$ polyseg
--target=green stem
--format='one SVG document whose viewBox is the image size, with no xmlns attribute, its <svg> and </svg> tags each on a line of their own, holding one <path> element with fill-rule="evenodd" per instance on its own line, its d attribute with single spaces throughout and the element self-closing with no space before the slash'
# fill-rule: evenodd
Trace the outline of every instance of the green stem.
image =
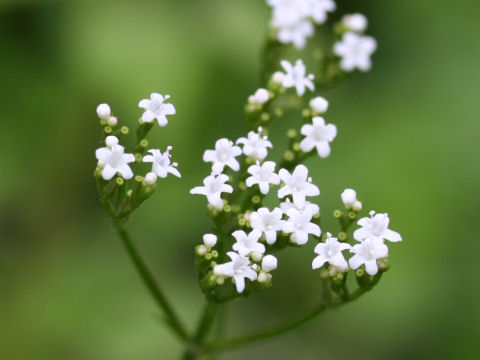
<svg viewBox="0 0 480 360">
<path fill-rule="evenodd" d="M 211 329 L 217 314 L 218 310 L 218 304 L 208 302 L 205 306 L 203 310 L 202 314 L 195 333 L 193 341 L 197 344 L 202 344 L 205 340 L 209 333 Z"/>
<path fill-rule="evenodd" d="M 149 291 L 157 303 L 160 309 L 165 313 L 168 323 L 179 338 L 188 342 L 189 336 L 184 326 L 170 304 L 165 295 L 154 278 L 132 241 L 129 235 L 120 222 L 115 222 L 115 227 L 135 268 Z"/>
</svg>

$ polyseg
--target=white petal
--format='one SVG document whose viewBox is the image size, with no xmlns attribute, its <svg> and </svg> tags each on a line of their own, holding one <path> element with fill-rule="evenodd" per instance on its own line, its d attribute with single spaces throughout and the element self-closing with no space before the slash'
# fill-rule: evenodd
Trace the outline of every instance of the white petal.
<svg viewBox="0 0 480 360">
<path fill-rule="evenodd" d="M 105 180 L 109 180 L 112 179 L 115 174 L 116 174 L 117 170 L 113 168 L 109 165 L 107 164 L 102 171 L 102 176 Z"/>
<path fill-rule="evenodd" d="M 142 117 L 142 121 L 146 123 L 148 123 L 152 122 L 155 117 L 155 115 L 152 111 L 148 110 L 147 110 L 143 113 Z"/>
<path fill-rule="evenodd" d="M 323 266 L 326 261 L 326 260 L 323 256 L 319 255 L 320 256 L 315 257 L 312 263 L 312 269 L 317 269 Z"/>
<path fill-rule="evenodd" d="M 366 272 L 370 275 L 376 275 L 378 272 L 378 268 L 376 260 L 368 260 L 370 261 L 366 261 L 365 264 Z"/>
<path fill-rule="evenodd" d="M 396 232 L 389 229 L 386 229 L 384 233 L 384 238 L 392 242 L 397 242 L 402 241 L 402 238 L 400 234 Z"/>
</svg>

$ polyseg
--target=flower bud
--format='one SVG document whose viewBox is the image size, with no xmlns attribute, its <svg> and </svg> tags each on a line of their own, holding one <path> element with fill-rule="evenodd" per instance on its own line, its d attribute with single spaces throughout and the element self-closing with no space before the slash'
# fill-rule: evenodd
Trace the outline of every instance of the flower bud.
<svg viewBox="0 0 480 360">
<path fill-rule="evenodd" d="M 111 110 L 109 105 L 105 103 L 99 104 L 96 110 L 98 117 L 103 120 L 108 120 L 111 114 Z"/>
<path fill-rule="evenodd" d="M 118 119 L 116 117 L 112 116 L 110 116 L 107 120 L 107 124 L 110 126 L 116 126 L 118 123 Z"/>
<path fill-rule="evenodd" d="M 314 98 L 310 100 L 309 104 L 311 108 L 315 113 L 320 114 L 324 114 L 327 110 L 329 105 L 328 101 L 324 98 L 319 96 Z"/>
<path fill-rule="evenodd" d="M 206 246 L 211 248 L 215 246 L 217 242 L 217 236 L 213 234 L 207 234 L 203 235 L 203 241 L 205 245 Z"/>
<path fill-rule="evenodd" d="M 362 210 L 362 203 L 360 201 L 356 200 L 352 205 L 352 209 L 357 212 Z"/>
<path fill-rule="evenodd" d="M 355 191 L 352 189 L 345 189 L 342 193 L 341 195 L 342 201 L 345 205 L 346 206 L 352 206 L 356 200 L 357 195 Z"/>
<path fill-rule="evenodd" d="M 262 260 L 262 268 L 265 272 L 269 272 L 275 270 L 277 267 L 277 259 L 275 256 L 271 255 L 266 255 Z"/>
<path fill-rule="evenodd" d="M 144 182 L 147 185 L 154 185 L 156 183 L 157 179 L 157 175 L 153 172 L 150 172 L 145 175 Z"/>
<path fill-rule="evenodd" d="M 256 251 L 253 251 L 250 255 L 252 259 L 252 260 L 257 262 L 261 260 L 262 260 L 263 255 L 260 253 Z"/>
<path fill-rule="evenodd" d="M 222 276 L 224 275 L 222 269 L 221 265 L 216 265 L 213 270 L 213 273 L 217 276 Z"/>
<path fill-rule="evenodd" d="M 269 91 L 263 88 L 259 88 L 255 93 L 253 96 L 254 98 L 254 100 L 257 104 L 262 105 L 268 101 L 270 97 Z"/>
<path fill-rule="evenodd" d="M 275 72 L 272 77 L 272 81 L 276 84 L 282 84 L 283 82 L 284 74 L 281 72 Z"/>
<path fill-rule="evenodd" d="M 266 283 L 269 279 L 268 275 L 266 273 L 262 272 L 258 275 L 257 280 L 260 283 Z"/>
<path fill-rule="evenodd" d="M 353 14 L 348 14 L 344 16 L 343 15 L 342 22 L 343 24 L 348 30 L 356 32 L 364 32 L 368 25 L 368 21 L 367 19 L 364 15 L 357 13 Z"/>
<path fill-rule="evenodd" d="M 119 141 L 117 137 L 112 135 L 106 137 L 105 142 L 107 146 L 108 147 L 112 147 L 116 145 L 118 145 Z"/>
<path fill-rule="evenodd" d="M 199 245 L 196 249 L 196 251 L 197 255 L 202 256 L 206 254 L 207 250 L 205 246 L 203 245 Z"/>
</svg>

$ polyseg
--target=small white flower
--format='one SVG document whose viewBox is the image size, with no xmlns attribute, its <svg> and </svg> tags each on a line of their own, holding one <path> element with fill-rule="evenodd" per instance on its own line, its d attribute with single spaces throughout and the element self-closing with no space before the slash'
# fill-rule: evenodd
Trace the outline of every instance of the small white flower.
<svg viewBox="0 0 480 360">
<path fill-rule="evenodd" d="M 320 194 L 320 191 L 317 186 L 311 183 L 311 179 L 308 176 L 308 170 L 306 166 L 300 163 L 294 170 L 291 175 L 286 169 L 282 169 L 278 172 L 281 179 L 285 184 L 283 187 L 278 190 L 278 197 L 283 198 L 288 195 L 292 195 L 294 204 L 299 207 L 303 207 L 305 203 L 306 196 L 316 196 Z"/>
<path fill-rule="evenodd" d="M 274 161 L 265 161 L 262 165 L 258 162 L 254 165 L 250 166 L 247 171 L 251 176 L 246 179 L 246 183 L 247 187 L 251 187 L 256 184 L 259 184 L 260 192 L 265 195 L 269 192 L 270 188 L 270 184 L 277 185 L 280 183 L 280 179 L 279 175 L 275 173 L 275 169 L 276 165 Z"/>
<path fill-rule="evenodd" d="M 351 189 L 346 189 L 342 192 L 341 196 L 342 202 L 343 202 L 345 206 L 350 207 L 357 201 L 357 194 L 355 190 Z"/>
<path fill-rule="evenodd" d="M 331 124 L 325 124 L 325 120 L 321 117 L 314 117 L 312 120 L 313 124 L 306 124 L 301 127 L 301 132 L 305 137 L 300 144 L 301 149 L 305 152 L 309 152 L 315 147 L 319 156 L 322 158 L 328 157 L 331 151 L 329 143 L 333 141 L 337 134 L 337 129 L 335 125 Z"/>
<path fill-rule="evenodd" d="M 117 137 L 112 135 L 106 137 L 105 142 L 107 146 L 107 147 L 111 148 L 111 147 L 119 144 L 119 141 Z"/>
<path fill-rule="evenodd" d="M 214 234 L 205 234 L 204 233 L 203 238 L 204 245 L 211 248 L 215 246 L 217 242 L 217 236 Z"/>
<path fill-rule="evenodd" d="M 348 32 L 343 35 L 342 41 L 335 43 L 334 48 L 334 52 L 337 56 L 341 57 L 340 68 L 345 71 L 349 72 L 357 68 L 362 71 L 368 71 L 371 67 L 371 56 L 376 49 L 377 45 L 376 41 L 373 37 L 360 35 L 352 32 Z"/>
<path fill-rule="evenodd" d="M 327 238 L 324 243 L 320 243 L 315 246 L 314 252 L 319 255 L 313 259 L 312 266 L 313 269 L 317 269 L 324 265 L 327 262 L 334 266 L 335 266 L 345 272 L 348 268 L 348 264 L 343 255 L 342 251 L 352 248 L 349 244 L 339 242 L 337 238 L 332 237 L 330 233 L 327 233 Z"/>
<path fill-rule="evenodd" d="M 270 97 L 269 91 L 263 88 L 259 88 L 255 93 L 252 98 L 253 102 L 259 105 L 262 105 L 268 101 Z"/>
<path fill-rule="evenodd" d="M 230 168 L 235 171 L 238 171 L 240 167 L 239 162 L 234 158 L 240 155 L 243 151 L 239 147 L 234 145 L 233 142 L 225 138 L 223 138 L 216 141 L 215 150 L 206 150 L 203 155 L 203 161 L 213 163 L 212 168 L 212 172 L 218 174 L 222 172 L 225 166 L 231 167 Z"/>
<path fill-rule="evenodd" d="M 353 246 L 349 252 L 356 254 L 349 259 L 350 267 L 354 270 L 364 264 L 367 272 L 369 275 L 373 275 L 377 274 L 378 270 L 377 259 L 384 258 L 388 256 L 388 247 L 384 244 L 382 240 L 370 238 L 367 238 L 362 242 Z"/>
<path fill-rule="evenodd" d="M 348 30 L 356 32 L 364 32 L 368 26 L 368 22 L 367 18 L 363 15 L 359 13 L 354 13 L 356 14 L 348 14 L 343 16 L 342 21 L 343 24 Z"/>
<path fill-rule="evenodd" d="M 258 242 L 261 235 L 257 232 L 251 232 L 247 235 L 244 231 L 240 230 L 235 231 L 231 235 L 236 239 L 236 243 L 232 245 L 233 250 L 237 251 L 240 255 L 245 256 L 255 252 L 261 254 L 265 253 L 265 246 Z"/>
<path fill-rule="evenodd" d="M 331 0 L 310 0 L 311 2 L 311 15 L 315 23 L 320 24 L 324 23 L 326 21 L 327 17 L 327 12 L 330 12 L 335 11 L 336 7 L 335 1 Z"/>
<path fill-rule="evenodd" d="M 285 76 L 285 74 L 279 71 L 276 71 L 272 76 L 272 82 L 276 84 L 281 85 Z"/>
<path fill-rule="evenodd" d="M 163 178 L 167 177 L 168 173 L 170 173 L 178 177 L 181 177 L 181 175 L 177 169 L 177 162 L 171 163 L 170 159 L 171 157 L 170 150 L 173 148 L 170 146 L 168 146 L 166 151 L 162 154 L 160 150 L 156 149 L 152 149 L 148 151 L 152 155 L 145 155 L 143 158 L 143 162 L 148 163 L 152 163 L 152 171 L 159 177 Z"/>
<path fill-rule="evenodd" d="M 156 183 L 157 179 L 157 174 L 153 172 L 150 172 L 145 175 L 144 182 L 147 185 L 154 185 Z"/>
<path fill-rule="evenodd" d="M 320 211 L 320 207 L 316 204 L 306 201 L 305 202 L 302 206 L 297 206 L 293 203 L 287 197 L 286 201 L 281 203 L 280 206 L 283 213 L 286 213 L 287 209 L 294 208 L 300 211 L 304 211 L 306 210 L 313 214 L 314 215 L 318 214 Z"/>
<path fill-rule="evenodd" d="M 251 157 L 258 160 L 262 160 L 266 157 L 268 152 L 267 148 L 272 148 L 273 146 L 271 142 L 269 141 L 267 136 L 262 136 L 261 133 L 263 129 L 260 126 L 257 131 L 258 132 L 250 131 L 247 138 L 243 137 L 238 139 L 235 144 L 243 144 L 243 152 L 246 156 Z"/>
<path fill-rule="evenodd" d="M 315 113 L 319 114 L 323 114 L 328 111 L 329 102 L 324 98 L 320 96 L 319 96 L 310 100 L 309 104 L 311 108 Z"/>
<path fill-rule="evenodd" d="M 150 99 L 144 99 L 139 102 L 138 106 L 141 108 L 146 109 L 142 116 L 142 121 L 146 123 L 150 123 L 155 119 L 157 119 L 159 126 L 163 127 L 167 125 L 168 123 L 167 115 L 172 115 L 176 114 L 175 108 L 172 104 L 163 102 L 170 98 L 169 94 L 164 96 L 157 93 L 152 93 Z"/>
<path fill-rule="evenodd" d="M 281 27 L 278 32 L 277 37 L 280 42 L 286 44 L 292 43 L 297 49 L 302 49 L 306 46 L 307 38 L 314 34 L 314 26 L 310 21 L 304 20 L 288 26 Z"/>
<path fill-rule="evenodd" d="M 266 272 L 270 272 L 276 269 L 278 264 L 277 258 L 275 256 L 271 255 L 266 255 L 262 260 L 262 270 Z"/>
<path fill-rule="evenodd" d="M 400 234 L 392 230 L 388 229 L 389 223 L 389 217 L 387 213 L 381 214 L 377 214 L 376 215 L 374 211 L 370 211 L 370 218 L 366 217 L 359 220 L 357 224 L 361 226 L 361 228 L 356 230 L 353 235 L 356 241 L 363 241 L 367 238 L 382 241 L 387 240 L 393 242 L 398 242 L 403 240 Z"/>
<path fill-rule="evenodd" d="M 298 96 L 302 96 L 305 92 L 305 88 L 309 88 L 312 92 L 314 89 L 314 85 L 312 81 L 314 78 L 313 74 L 306 75 L 306 68 L 302 60 L 298 59 L 293 67 L 290 62 L 284 60 L 280 62 L 286 73 L 282 80 L 283 87 L 288 88 L 295 87 Z"/>
<path fill-rule="evenodd" d="M 290 218 L 284 222 L 284 227 L 283 232 L 292 234 L 290 239 L 295 243 L 299 245 L 303 245 L 307 243 L 309 233 L 317 236 L 321 236 L 321 230 L 319 226 L 311 222 L 313 214 L 308 210 L 304 211 L 300 211 L 294 208 L 286 210 L 286 213 Z"/>
<path fill-rule="evenodd" d="M 236 289 L 238 293 L 242 293 L 245 288 L 245 277 L 252 281 L 256 280 L 257 274 L 252 268 L 249 258 L 241 255 L 235 252 L 227 252 L 227 255 L 231 258 L 232 262 L 225 263 L 218 266 L 216 273 L 220 274 L 224 276 L 232 277 L 235 281 Z"/>
<path fill-rule="evenodd" d="M 274 208 L 271 212 L 265 207 L 261 207 L 256 212 L 252 212 L 250 216 L 250 224 L 254 232 L 261 235 L 265 233 L 265 239 L 268 244 L 275 244 L 277 237 L 277 231 L 282 231 L 284 221 L 282 220 L 283 212 L 280 208 Z"/>
<path fill-rule="evenodd" d="M 363 206 L 361 202 L 358 200 L 356 200 L 352 205 L 352 209 L 357 212 L 362 210 Z"/>
<path fill-rule="evenodd" d="M 99 104 L 96 110 L 98 117 L 102 120 L 107 120 L 110 118 L 111 114 L 111 110 L 109 105 L 105 103 Z"/>
<path fill-rule="evenodd" d="M 135 161 L 134 154 L 124 153 L 124 147 L 118 144 L 118 138 L 116 144 L 111 138 L 110 141 L 111 146 L 100 148 L 96 150 L 96 157 L 98 161 L 102 163 L 103 167 L 101 174 L 102 174 L 103 179 L 108 180 L 112 179 L 115 174 L 118 173 L 125 179 L 129 179 L 133 177 L 133 172 L 128 164 Z"/>
<path fill-rule="evenodd" d="M 219 209 L 223 208 L 223 202 L 221 198 L 221 193 L 225 192 L 228 193 L 233 193 L 233 187 L 225 183 L 229 180 L 228 176 L 224 174 L 213 174 L 206 177 L 203 181 L 204 186 L 199 186 L 192 189 L 190 191 L 191 194 L 198 194 L 205 195 L 209 203 L 213 206 Z"/>
</svg>

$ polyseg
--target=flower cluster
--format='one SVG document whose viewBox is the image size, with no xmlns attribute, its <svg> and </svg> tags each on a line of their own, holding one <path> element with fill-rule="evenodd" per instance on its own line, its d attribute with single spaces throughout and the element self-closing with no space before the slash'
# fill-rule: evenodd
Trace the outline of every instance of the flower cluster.
<svg viewBox="0 0 480 360">
<path fill-rule="evenodd" d="M 287 44 L 292 44 L 299 49 L 303 48 L 306 44 L 306 39 L 314 34 L 314 24 L 322 24 L 326 21 L 328 12 L 333 12 L 336 8 L 336 3 L 332 0 L 267 0 L 267 2 L 272 8 L 272 13 L 271 26 L 278 41 Z"/>
</svg>

